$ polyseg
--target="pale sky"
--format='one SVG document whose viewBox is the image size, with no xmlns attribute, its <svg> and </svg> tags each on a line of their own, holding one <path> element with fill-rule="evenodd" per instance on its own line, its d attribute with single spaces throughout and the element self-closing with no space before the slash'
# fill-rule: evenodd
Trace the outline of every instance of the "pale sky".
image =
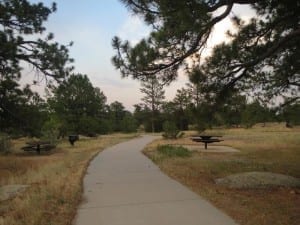
<svg viewBox="0 0 300 225">
<path fill-rule="evenodd" d="M 57 6 L 57 12 L 50 15 L 49 19 L 45 25 L 48 32 L 53 32 L 55 36 L 55 40 L 62 44 L 68 44 L 71 40 L 75 43 L 70 49 L 70 57 L 74 59 L 75 73 L 87 74 L 89 78 L 95 87 L 99 87 L 103 91 L 107 98 L 109 103 L 116 101 L 122 102 L 126 109 L 133 110 L 133 105 L 141 102 L 142 95 L 139 90 L 140 88 L 140 82 L 127 78 L 122 79 L 120 73 L 114 67 L 111 62 L 111 58 L 115 53 L 111 45 L 112 38 L 117 35 L 124 40 L 128 40 L 133 44 L 138 42 L 141 38 L 145 37 L 149 34 L 149 30 L 138 17 L 133 17 L 131 14 L 119 0 L 56 0 Z M 224 32 L 231 26 L 228 18 L 217 25 L 211 38 L 208 45 L 209 49 L 215 44 L 225 40 Z M 172 100 L 176 94 L 176 90 L 184 86 L 187 81 L 186 75 L 180 75 L 177 80 L 171 86 L 166 88 L 166 96 L 167 100 Z M 246 7 L 236 7 L 235 13 L 245 18 L 251 17 L 251 10 Z M 22 82 L 31 83 L 34 77 L 32 73 L 26 72 Z M 41 93 L 45 84 L 40 84 L 40 86 L 34 88 Z M 45 5 L 50 6 L 53 0 L 43 0 Z M 40 0 L 29 0 L 32 2 L 40 2 Z"/>
</svg>

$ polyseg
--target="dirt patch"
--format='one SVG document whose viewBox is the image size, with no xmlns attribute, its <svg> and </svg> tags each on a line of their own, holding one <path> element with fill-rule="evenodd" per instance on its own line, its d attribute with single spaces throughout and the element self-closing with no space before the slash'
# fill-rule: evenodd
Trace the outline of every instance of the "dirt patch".
<svg viewBox="0 0 300 225">
<path fill-rule="evenodd" d="M 300 179 L 298 179 L 294 177 L 281 174 L 266 172 L 248 172 L 246 173 L 241 173 L 228 176 L 224 178 L 217 179 L 215 180 L 216 184 L 224 186 L 231 188 L 242 188 L 259 189 L 263 188 L 282 187 L 300 187 Z"/>
</svg>

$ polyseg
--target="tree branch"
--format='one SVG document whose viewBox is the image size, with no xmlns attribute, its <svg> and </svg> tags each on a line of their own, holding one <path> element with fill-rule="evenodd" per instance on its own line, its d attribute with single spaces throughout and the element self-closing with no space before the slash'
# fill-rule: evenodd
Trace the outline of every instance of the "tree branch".
<svg viewBox="0 0 300 225">
<path fill-rule="evenodd" d="M 172 62 L 168 64 L 164 64 L 157 67 L 157 70 L 160 70 L 168 68 L 180 62 L 181 62 L 196 51 L 200 49 L 205 45 L 207 40 L 209 37 L 211 30 L 214 25 L 222 20 L 227 16 L 228 16 L 231 11 L 233 6 L 233 2 L 231 1 L 226 1 L 229 2 L 226 9 L 221 15 L 216 17 L 209 23 L 208 24 L 204 30 L 199 34 L 194 42 L 194 43 L 186 53 L 180 57 L 176 59 Z M 200 45 L 199 47 L 199 42 L 200 42 L 204 35 L 206 35 Z"/>
<path fill-rule="evenodd" d="M 263 54 L 259 57 L 254 60 L 247 62 L 243 63 L 239 63 L 231 66 L 231 70 L 232 69 L 236 67 L 243 67 L 247 68 L 251 67 L 255 65 L 261 61 L 265 59 L 276 52 L 278 50 L 284 46 L 285 46 L 286 43 L 295 38 L 296 38 L 300 39 L 300 29 L 296 29 L 298 30 L 293 31 L 284 37 L 276 43 Z"/>
<path fill-rule="evenodd" d="M 127 3 L 128 5 L 131 4 L 138 9 L 145 12 L 158 15 L 161 14 L 157 11 L 151 10 L 149 8 L 145 7 L 140 4 L 137 3 L 133 0 L 128 0 Z"/>
</svg>

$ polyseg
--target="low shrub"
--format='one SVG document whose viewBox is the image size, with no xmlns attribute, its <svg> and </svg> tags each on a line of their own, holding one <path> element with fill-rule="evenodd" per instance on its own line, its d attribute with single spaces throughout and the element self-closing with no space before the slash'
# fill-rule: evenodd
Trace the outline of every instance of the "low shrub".
<svg viewBox="0 0 300 225">
<path fill-rule="evenodd" d="M 169 157 L 189 157 L 193 154 L 190 151 L 185 148 L 181 146 L 175 146 L 165 145 L 161 145 L 163 146 L 158 146 L 157 151 L 162 154 Z"/>
</svg>

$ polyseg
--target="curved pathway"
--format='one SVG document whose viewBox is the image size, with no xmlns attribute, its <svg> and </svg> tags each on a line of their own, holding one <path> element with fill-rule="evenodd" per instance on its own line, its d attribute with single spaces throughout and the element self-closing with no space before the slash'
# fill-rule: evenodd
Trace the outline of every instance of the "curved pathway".
<svg viewBox="0 0 300 225">
<path fill-rule="evenodd" d="M 234 221 L 223 213 L 184 186 L 162 173 L 159 168 L 155 165 L 146 157 L 141 152 L 145 145 L 156 138 L 149 135 L 113 146 L 100 153 L 91 163 L 84 179 L 84 200 L 79 209 L 75 221 L 75 225 L 237 225 Z"/>
</svg>

